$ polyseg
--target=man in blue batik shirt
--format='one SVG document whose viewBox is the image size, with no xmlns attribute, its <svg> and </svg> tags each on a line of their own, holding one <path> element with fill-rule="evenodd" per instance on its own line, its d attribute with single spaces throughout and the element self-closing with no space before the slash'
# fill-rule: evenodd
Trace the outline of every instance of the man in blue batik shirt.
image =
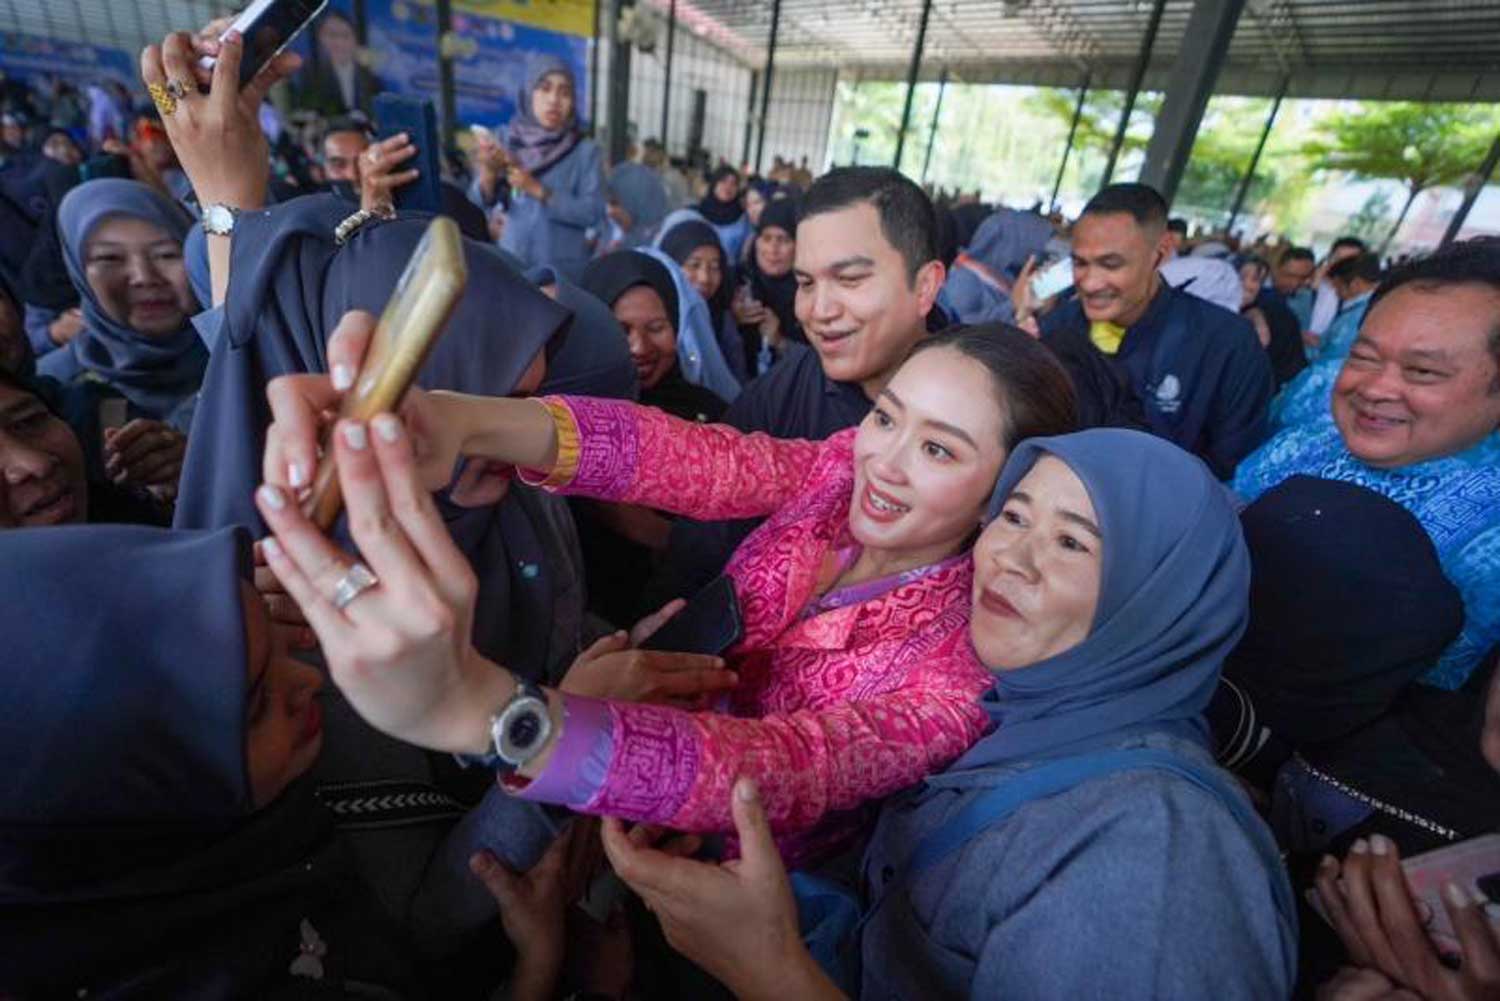
<svg viewBox="0 0 1500 1001">
<path fill-rule="evenodd" d="M 1500 239 L 1481 239 L 1455 245 L 1436 255 L 1393 270 L 1375 297 L 1334 385 L 1330 416 L 1283 430 L 1241 464 L 1232 486 L 1248 502 L 1289 477 L 1299 474 L 1354 483 L 1379 492 L 1407 508 L 1427 530 L 1446 575 L 1460 591 L 1466 610 L 1463 630 L 1421 681 L 1447 690 L 1459 688 L 1489 650 L 1500 644 L 1500 318 Z"/>
</svg>

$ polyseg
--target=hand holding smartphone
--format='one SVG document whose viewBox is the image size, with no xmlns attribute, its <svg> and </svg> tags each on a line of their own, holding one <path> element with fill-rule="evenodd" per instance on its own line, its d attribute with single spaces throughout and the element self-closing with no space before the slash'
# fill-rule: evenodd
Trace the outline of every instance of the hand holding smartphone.
<svg viewBox="0 0 1500 1001">
<path fill-rule="evenodd" d="M 411 210 L 436 214 L 441 211 L 441 144 L 434 107 L 430 101 L 384 92 L 375 98 L 373 109 L 377 127 L 377 140 L 384 141 L 404 132 L 417 152 L 406 162 L 418 172 L 414 180 L 393 189 L 394 207 L 399 210 Z"/>
<path fill-rule="evenodd" d="M 1040 304 L 1065 290 L 1073 284 L 1073 265 L 1070 257 L 1064 257 L 1049 265 L 1035 275 L 1032 279 L 1031 291 L 1036 304 Z"/>
<path fill-rule="evenodd" d="M 244 52 L 240 69 L 240 86 L 244 87 L 277 55 L 324 9 L 329 0 L 256 0 L 233 21 L 226 31 L 238 31 L 244 40 Z M 198 62 L 202 68 L 211 71 L 217 61 L 211 56 L 205 56 Z"/>
<path fill-rule="evenodd" d="M 366 422 L 378 413 L 396 410 L 461 298 L 466 285 L 467 269 L 460 232 L 453 220 L 439 216 L 432 221 L 410 259 L 382 313 L 355 383 L 342 400 L 338 417 Z M 321 462 L 303 510 L 325 532 L 331 528 L 343 506 L 332 449 L 325 443 L 324 454 L 329 457 Z"/>
</svg>

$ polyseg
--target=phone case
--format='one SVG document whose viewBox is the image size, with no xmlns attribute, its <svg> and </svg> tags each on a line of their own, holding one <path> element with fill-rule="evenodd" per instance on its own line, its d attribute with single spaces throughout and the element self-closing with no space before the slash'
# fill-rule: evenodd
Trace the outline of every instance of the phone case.
<svg viewBox="0 0 1500 1001">
<path fill-rule="evenodd" d="M 355 385 L 341 402 L 340 418 L 367 421 L 378 413 L 396 410 L 462 296 L 468 278 L 462 238 L 456 224 L 445 216 L 433 219 L 404 270 L 380 318 Z M 343 504 L 332 449 L 325 443 L 326 460 L 321 463 L 305 508 L 313 521 L 325 532 L 333 525 Z"/>
<path fill-rule="evenodd" d="M 416 211 L 438 214 L 441 210 L 441 142 L 437 126 L 435 111 L 430 101 L 393 94 L 381 94 L 375 98 L 373 110 L 378 130 L 378 138 L 383 140 L 404 132 L 417 149 L 417 154 L 399 169 L 417 168 L 419 176 L 413 181 L 394 190 L 394 208 L 404 211 Z"/>
<path fill-rule="evenodd" d="M 743 624 L 737 598 L 730 578 L 721 575 L 694 596 L 680 612 L 661 627 L 641 645 L 642 649 L 674 652 L 719 655 L 739 641 L 743 634 Z"/>
<path fill-rule="evenodd" d="M 1456 883 L 1472 896 L 1476 890 L 1486 893 L 1493 901 L 1500 888 L 1500 834 L 1491 834 L 1472 839 L 1403 860 L 1402 865 L 1413 897 L 1424 902 L 1430 915 L 1425 927 L 1440 952 L 1457 956 L 1460 951 L 1456 933 L 1443 902 L 1443 889 L 1449 881 Z"/>
</svg>

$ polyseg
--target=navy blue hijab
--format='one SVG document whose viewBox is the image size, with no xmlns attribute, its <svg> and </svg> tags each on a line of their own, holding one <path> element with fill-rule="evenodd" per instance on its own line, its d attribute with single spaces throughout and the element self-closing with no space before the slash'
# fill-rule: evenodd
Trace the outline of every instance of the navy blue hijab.
<svg viewBox="0 0 1500 1001">
<path fill-rule="evenodd" d="M 239 218 L 231 250 L 231 281 L 217 345 L 207 371 L 182 476 L 174 526 L 181 528 L 213 528 L 239 524 L 265 533 L 252 499 L 262 473 L 261 461 L 270 414 L 265 395 L 267 382 L 280 374 L 327 372 L 326 340 L 346 311 L 360 309 L 379 314 L 427 226 L 426 220 L 402 219 L 365 226 L 341 249 L 334 243 L 334 229 L 349 213 L 349 204 L 330 194 L 304 197 Z M 564 332 L 571 316 L 503 261 L 493 247 L 465 240 L 468 287 L 443 336 L 437 342 L 415 381 L 425 388 L 488 395 L 508 395 L 538 353 Z M 439 496 L 439 507 L 456 541 L 481 576 L 480 606 L 475 628 L 495 633 L 487 640 L 476 631 L 476 643 L 490 656 L 512 656 L 510 625 L 541 630 L 545 624 L 529 622 L 530 609 L 506 609 L 515 590 L 506 576 L 521 562 L 530 567 L 545 566 L 543 541 L 517 509 L 514 489 L 505 501 L 489 508 L 459 508 Z"/>
<path fill-rule="evenodd" d="M 85 327 L 66 349 L 78 366 L 104 380 L 143 411 L 163 420 L 199 390 L 208 361 L 208 352 L 189 321 L 166 338 L 147 338 L 107 315 L 85 275 L 85 246 L 96 227 L 109 218 L 121 216 L 150 222 L 181 244 L 186 238 L 190 222 L 179 207 L 145 185 L 131 180 L 104 178 L 83 183 L 67 193 L 58 210 L 58 226 L 67 271 L 80 296 Z"/>
<path fill-rule="evenodd" d="M 244 590 L 249 570 L 248 538 L 242 531 L 180 532 L 133 526 L 81 526 L 0 532 L 0 634 L 9 638 L 0 689 L 0 981 L 19 997 L 73 997 L 83 986 L 101 997 L 118 987 L 133 997 L 266 997 L 298 952 L 299 922 L 310 915 L 326 935 L 336 928 L 347 943 L 349 919 L 336 923 L 330 908 L 359 895 L 327 811 L 316 801 L 310 781 L 296 782 L 268 806 L 253 810 L 246 750 L 248 675 Z"/>
<path fill-rule="evenodd" d="M 1250 558 L 1229 496 L 1202 461 L 1161 438 L 1128 429 L 1092 429 L 1069 435 L 1025 440 L 1010 456 L 997 483 L 988 514 L 992 521 L 1019 482 L 1043 455 L 1061 459 L 1085 485 L 1103 537 L 1100 593 L 1090 634 L 1074 648 L 1027 667 L 997 672 L 994 687 L 981 701 L 997 728 L 966 753 L 949 771 L 976 768 L 1057 753 L 1078 753 L 1113 744 L 1130 731 L 1163 729 L 1206 742 L 1201 715 L 1214 693 L 1223 661 L 1244 632 L 1248 617 Z"/>
</svg>

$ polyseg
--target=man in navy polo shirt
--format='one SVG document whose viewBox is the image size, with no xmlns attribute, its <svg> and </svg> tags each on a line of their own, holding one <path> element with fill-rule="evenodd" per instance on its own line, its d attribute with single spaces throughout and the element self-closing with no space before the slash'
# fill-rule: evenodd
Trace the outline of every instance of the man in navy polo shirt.
<svg viewBox="0 0 1500 1001">
<path fill-rule="evenodd" d="M 1251 325 L 1239 315 L 1168 286 L 1157 272 L 1167 253 L 1167 205 L 1158 192 L 1141 183 L 1107 185 L 1087 204 L 1071 235 L 1076 297 L 1038 320 L 1043 343 L 1060 338 L 1085 339 L 1111 360 L 1142 403 L 1149 430 L 1202 457 L 1220 478 L 1229 478 L 1238 462 L 1266 438 L 1268 405 L 1275 387 L 1270 364 Z"/>
</svg>

